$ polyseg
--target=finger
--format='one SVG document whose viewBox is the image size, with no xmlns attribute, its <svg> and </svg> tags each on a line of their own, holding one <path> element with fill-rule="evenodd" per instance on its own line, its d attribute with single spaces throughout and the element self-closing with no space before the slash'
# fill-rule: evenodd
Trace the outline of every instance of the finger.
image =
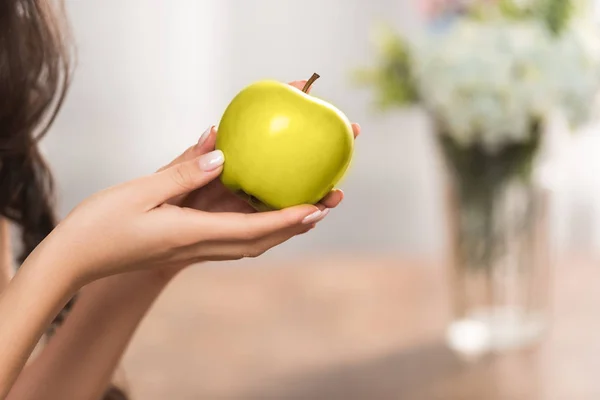
<svg viewBox="0 0 600 400">
<path fill-rule="evenodd" d="M 352 123 L 352 127 L 355 140 L 359 135 L 360 135 L 361 129 L 360 125 L 357 123 Z"/>
<path fill-rule="evenodd" d="M 182 195 L 204 186 L 213 180 L 221 173 L 224 160 L 224 154 L 219 150 L 214 151 L 188 161 L 177 164 L 154 174 L 131 182 L 131 191 L 128 195 L 134 196 L 144 203 L 146 207 L 153 208 L 164 203 L 174 197 Z"/>
<path fill-rule="evenodd" d="M 279 210 L 250 214 L 228 213 L 204 213 L 199 221 L 198 226 L 194 226 L 193 229 L 209 232 L 212 239 L 217 240 L 255 241 L 279 231 L 297 226 L 305 225 L 309 225 L 320 221 L 328 214 L 329 210 L 321 210 L 317 207 L 313 205 L 302 205 Z M 190 223 L 195 224 L 190 217 Z"/>
<path fill-rule="evenodd" d="M 344 194 L 342 190 L 338 189 L 334 189 L 324 198 L 319 202 L 324 205 L 327 208 L 334 208 L 340 204 L 344 197 Z"/>
<path fill-rule="evenodd" d="M 213 125 L 206 131 L 203 134 L 196 145 L 196 151 L 200 154 L 204 154 L 214 150 L 215 148 L 216 138 L 217 132 L 217 128 Z"/>
<path fill-rule="evenodd" d="M 216 138 L 216 130 L 215 126 L 210 126 L 201 136 L 198 142 L 194 145 L 190 147 L 183 153 L 173 160 L 168 164 L 164 166 L 157 171 L 158 172 L 162 171 L 175 165 L 183 162 L 191 160 L 203 154 L 205 154 L 215 149 L 214 148 Z"/>
<path fill-rule="evenodd" d="M 190 147 L 178 157 L 157 171 L 160 172 L 177 164 L 188 161 L 214 150 L 216 139 L 216 130 L 215 126 L 210 126 L 200 137 L 196 145 Z M 187 194 L 174 197 L 168 200 L 169 203 L 176 205 L 181 204 Z"/>
<path fill-rule="evenodd" d="M 201 189 L 183 197 L 185 197 L 183 202 L 176 203 L 170 200 L 169 203 L 204 211 L 217 212 L 252 213 L 257 212 L 247 201 L 237 196 L 226 187 L 217 179 L 213 181 Z"/>
<path fill-rule="evenodd" d="M 203 245 L 199 246 L 194 246 L 193 258 L 197 259 L 210 261 L 227 260 L 258 257 L 271 249 L 287 241 L 296 236 L 304 234 L 314 228 L 316 224 L 310 224 L 283 230 L 271 235 L 257 241 L 245 242 L 236 242 L 224 241 L 211 243 L 210 246 Z"/>
<path fill-rule="evenodd" d="M 244 244 L 241 249 L 243 258 L 254 258 L 263 254 L 273 248 L 297 236 L 307 232 L 313 228 L 314 224 L 304 225 L 298 227 L 294 227 L 280 231 L 271 235 L 269 235 L 257 241 Z"/>
<path fill-rule="evenodd" d="M 316 225 L 316 223 L 306 225 L 306 224 L 299 227 L 294 227 L 286 229 L 265 237 L 256 242 L 251 244 L 249 248 L 251 257 L 255 257 L 264 253 L 272 248 L 277 246 L 295 237 L 303 234 L 313 229 Z M 252 250 L 253 250 L 259 253 L 253 253 Z"/>
</svg>

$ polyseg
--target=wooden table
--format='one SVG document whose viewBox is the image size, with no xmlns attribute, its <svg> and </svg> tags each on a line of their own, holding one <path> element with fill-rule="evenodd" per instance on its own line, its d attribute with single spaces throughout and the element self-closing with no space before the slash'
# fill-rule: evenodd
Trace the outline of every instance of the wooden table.
<svg viewBox="0 0 600 400">
<path fill-rule="evenodd" d="M 600 399 L 600 266 L 581 261 L 559 264 L 555 276 L 553 302 L 553 327 L 542 343 L 533 349 L 485 359 L 473 364 L 462 362 L 444 347 L 442 337 L 449 315 L 446 274 L 442 265 L 394 258 L 346 257 L 328 259 L 261 263 L 257 260 L 241 264 L 198 267 L 185 272 L 165 292 L 139 330 L 124 361 L 132 397 L 139 400 L 190 399 L 373 399 L 573 400 Z"/>
</svg>

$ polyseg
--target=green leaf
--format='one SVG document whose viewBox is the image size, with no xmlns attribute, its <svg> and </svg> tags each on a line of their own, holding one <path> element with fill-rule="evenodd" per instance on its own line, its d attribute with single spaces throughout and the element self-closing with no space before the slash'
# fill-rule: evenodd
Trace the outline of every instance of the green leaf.
<svg viewBox="0 0 600 400">
<path fill-rule="evenodd" d="M 567 26 L 575 8 L 571 0 L 540 0 L 540 12 L 549 30 L 555 35 L 559 35 L 566 26 Z"/>
<path fill-rule="evenodd" d="M 354 79 L 357 84 L 364 86 L 370 86 L 375 92 L 377 105 L 383 109 L 393 106 L 406 106 L 418 102 L 418 93 L 413 78 L 411 54 L 408 43 L 403 40 L 387 28 L 382 28 L 379 32 L 377 44 L 380 51 L 374 67 L 362 69 L 355 72 Z"/>
</svg>

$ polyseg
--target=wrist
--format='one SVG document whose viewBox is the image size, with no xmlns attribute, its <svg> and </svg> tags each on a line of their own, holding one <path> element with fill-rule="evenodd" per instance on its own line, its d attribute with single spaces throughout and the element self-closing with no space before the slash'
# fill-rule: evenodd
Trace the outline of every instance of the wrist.
<svg viewBox="0 0 600 400">
<path fill-rule="evenodd" d="M 41 243 L 27 259 L 25 263 L 38 265 L 45 270 L 46 275 L 50 274 L 55 279 L 59 279 L 62 285 L 74 294 L 83 287 L 101 278 L 110 278 L 110 276 L 95 276 L 87 271 L 99 271 L 103 269 L 100 265 L 93 266 L 94 262 L 93 252 L 87 256 L 76 251 L 78 243 L 65 241 L 59 226 Z M 140 289 L 147 288 L 151 289 L 164 287 L 180 272 L 189 265 L 175 265 L 165 267 L 157 267 L 113 275 L 121 282 L 130 284 Z M 65 243 L 72 243 L 73 249 L 66 248 Z"/>
<path fill-rule="evenodd" d="M 72 296 L 87 283 L 85 277 L 79 272 L 80 270 L 66 254 L 61 256 L 60 252 L 56 251 L 45 239 L 27 258 L 20 268 L 20 272 L 32 276 L 64 293 L 69 298 Z"/>
</svg>

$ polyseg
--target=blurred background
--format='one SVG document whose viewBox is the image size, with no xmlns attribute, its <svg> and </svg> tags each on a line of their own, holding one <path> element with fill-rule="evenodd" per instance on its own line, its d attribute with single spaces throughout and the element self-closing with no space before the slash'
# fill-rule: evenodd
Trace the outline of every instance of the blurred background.
<svg viewBox="0 0 600 400">
<path fill-rule="evenodd" d="M 312 234 L 295 239 L 256 260 L 221 270 L 215 265 L 186 271 L 188 278 L 174 282 L 140 329 L 124 362 L 127 387 L 139 399 L 288 398 L 451 398 L 422 392 L 423 388 L 441 382 L 444 392 L 460 367 L 434 340 L 443 336 L 447 313 L 444 261 L 448 250 L 442 165 L 435 149 L 434 131 L 426 114 L 415 107 L 383 114 L 373 106 L 374 94 L 352 84 L 351 71 L 371 64 L 376 55 L 372 28 L 381 21 L 392 25 L 398 33 L 411 38 L 427 23 L 418 0 L 168 0 L 66 0 L 78 52 L 78 65 L 67 102 L 43 146 L 58 179 L 61 216 L 86 197 L 102 188 L 155 171 L 192 144 L 210 124 L 217 124 L 226 105 L 247 83 L 267 77 L 285 81 L 307 79 L 315 71 L 321 75 L 312 92 L 334 104 L 363 126 L 351 168 L 341 185 L 347 198 Z M 550 169 L 552 197 L 549 219 L 550 246 L 567 265 L 592 263 L 600 250 L 600 125 L 592 123 L 572 134 L 563 135 Z M 523 361 L 491 368 L 486 375 L 460 374 L 455 387 L 471 387 L 452 398 L 561 399 L 599 399 L 600 391 L 574 392 L 575 382 L 552 392 L 555 370 L 546 370 L 543 380 L 536 375 L 534 388 L 517 382 L 520 392 L 498 392 L 499 379 L 518 379 Z M 548 365 L 578 357 L 560 345 L 544 355 Z M 555 298 L 567 299 L 581 281 L 589 286 L 596 276 L 588 271 Z M 600 24 L 600 2 L 595 2 L 596 17 Z M 492 386 L 472 387 L 492 379 Z M 281 384 L 284 392 L 269 392 Z M 582 371 L 594 364 L 579 365 Z"/>
<path fill-rule="evenodd" d="M 262 0 L 242 1 L 178 0 L 169 2 L 133 0 L 80 1 L 66 0 L 78 49 L 78 66 L 69 98 L 52 133 L 44 143 L 62 189 L 61 210 L 63 215 L 84 198 L 102 188 L 155 170 L 193 143 L 210 124 L 217 124 L 226 106 L 236 93 L 251 81 L 267 78 L 289 81 L 308 78 L 315 71 L 323 76 L 314 87 L 315 94 L 329 100 L 362 125 L 364 133 L 357 148 L 351 171 L 341 185 L 347 195 L 343 210 L 334 212 L 318 231 L 275 250 L 280 253 L 343 251 L 349 247 L 366 251 L 429 254 L 442 252 L 444 239 L 439 223 L 442 211 L 439 178 L 430 129 L 423 112 L 413 110 L 382 114 L 373 107 L 371 93 L 352 84 L 351 74 L 354 69 L 367 65 L 374 55 L 373 28 L 376 23 L 389 22 L 400 32 L 410 35 L 422 27 L 423 21 L 418 2 L 405 0 L 349 1 L 288 1 Z M 593 128 L 589 134 L 581 134 L 561 148 L 569 177 L 558 190 L 554 219 L 557 244 L 562 250 L 574 246 L 596 253 L 600 248 L 600 183 L 595 178 L 600 168 L 595 155 L 600 147 Z"/>
</svg>

